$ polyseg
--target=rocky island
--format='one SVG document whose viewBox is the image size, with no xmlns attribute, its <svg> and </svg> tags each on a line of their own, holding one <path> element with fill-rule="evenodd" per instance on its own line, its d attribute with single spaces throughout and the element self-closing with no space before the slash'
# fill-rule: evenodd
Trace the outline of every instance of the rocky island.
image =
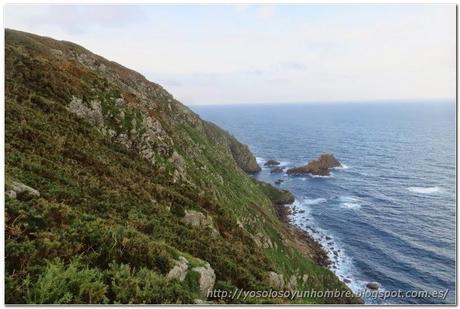
<svg viewBox="0 0 460 309">
<path fill-rule="evenodd" d="M 322 154 L 319 159 L 310 161 L 307 165 L 304 166 L 291 168 L 287 170 L 287 175 L 301 175 L 308 174 L 322 176 L 326 176 L 330 175 L 330 169 L 337 167 L 342 167 L 341 163 L 331 154 Z"/>
<path fill-rule="evenodd" d="M 76 44 L 13 30 L 5 30 L 5 302 L 11 304 L 75 304 L 244 303 L 358 303 L 357 297 L 221 299 L 208 294 L 214 289 L 233 291 L 238 288 L 248 290 L 351 290 L 321 263 L 321 250 L 314 241 L 294 230 L 283 218 L 282 205 L 293 202 L 292 194 L 254 180 L 248 174 L 261 170 L 248 147 L 214 124 L 203 120 L 159 85 L 148 80 L 140 74 L 95 54 Z"/>
</svg>

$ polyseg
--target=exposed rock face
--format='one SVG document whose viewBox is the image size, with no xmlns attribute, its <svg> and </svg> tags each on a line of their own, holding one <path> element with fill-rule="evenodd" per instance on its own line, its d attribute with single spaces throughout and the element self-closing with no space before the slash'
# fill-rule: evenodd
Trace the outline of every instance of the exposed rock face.
<svg viewBox="0 0 460 309">
<path fill-rule="evenodd" d="M 188 268 L 188 263 L 187 259 L 181 256 L 180 255 L 179 260 L 175 261 L 175 265 L 169 272 L 166 276 L 168 280 L 175 279 L 176 279 L 181 282 L 184 280 L 187 274 Z"/>
<path fill-rule="evenodd" d="M 261 169 L 257 162 L 255 158 L 250 151 L 248 146 L 240 143 L 235 143 L 234 139 L 232 139 L 232 143 L 230 145 L 231 154 L 240 168 L 244 171 L 248 173 L 255 173 L 260 171 Z"/>
<path fill-rule="evenodd" d="M 209 264 L 208 262 L 204 267 L 196 267 L 192 269 L 194 271 L 199 273 L 200 275 L 199 283 L 200 289 L 200 294 L 202 299 L 207 299 L 207 297 L 208 291 L 212 290 L 214 286 L 216 277 L 213 269 Z"/>
<path fill-rule="evenodd" d="M 269 166 L 267 167 L 275 166 L 280 164 L 280 162 L 275 160 L 269 159 L 271 160 L 269 160 L 263 164 L 265 165 L 263 166 Z"/>
<path fill-rule="evenodd" d="M 256 159 L 249 149 L 248 146 L 241 143 L 235 138 L 227 132 L 214 124 L 210 122 L 203 121 L 204 125 L 204 129 L 208 137 L 215 142 L 226 146 L 230 154 L 236 162 L 237 166 L 247 173 L 258 173 L 261 169 L 256 160 Z"/>
<path fill-rule="evenodd" d="M 280 290 L 284 288 L 285 283 L 284 280 L 284 276 L 281 274 L 276 273 L 271 271 L 271 272 L 268 273 L 268 283 L 270 287 Z"/>
<path fill-rule="evenodd" d="M 6 193 L 7 196 L 11 198 L 27 198 L 36 197 L 40 196 L 40 195 L 39 191 L 19 182 L 13 181 L 9 189 Z"/>
<path fill-rule="evenodd" d="M 341 163 L 331 154 L 323 154 L 316 160 L 310 161 L 307 165 L 299 167 L 292 168 L 287 170 L 288 175 L 296 175 L 309 174 L 322 176 L 326 176 L 330 175 L 330 169 L 336 167 L 340 167 Z"/>
<path fill-rule="evenodd" d="M 210 216 L 206 216 L 202 213 L 197 211 L 191 210 L 187 210 L 185 211 L 185 215 L 181 220 L 182 222 L 189 225 L 197 227 L 209 227 L 211 230 L 214 236 L 217 236 L 221 234 L 215 229 L 212 218 Z"/>
</svg>

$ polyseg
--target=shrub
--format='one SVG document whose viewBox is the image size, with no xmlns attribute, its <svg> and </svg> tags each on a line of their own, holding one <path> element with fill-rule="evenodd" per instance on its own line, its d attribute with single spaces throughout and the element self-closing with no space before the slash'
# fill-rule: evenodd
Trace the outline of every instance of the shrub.
<svg viewBox="0 0 460 309">
<path fill-rule="evenodd" d="M 73 260 L 67 267 L 61 261 L 57 260 L 48 264 L 44 272 L 39 278 L 36 283 L 32 285 L 26 294 L 26 301 L 30 303 L 43 304 L 68 304 L 72 303 L 76 304 L 87 303 L 101 303 L 107 301 L 106 292 L 107 288 L 103 281 L 102 273 L 96 269 L 89 268 L 80 264 L 78 260 Z"/>
</svg>

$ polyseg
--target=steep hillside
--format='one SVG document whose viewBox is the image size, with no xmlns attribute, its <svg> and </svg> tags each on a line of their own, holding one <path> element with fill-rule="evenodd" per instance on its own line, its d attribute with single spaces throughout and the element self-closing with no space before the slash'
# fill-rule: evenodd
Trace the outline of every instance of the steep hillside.
<svg viewBox="0 0 460 309">
<path fill-rule="evenodd" d="M 5 140 L 6 162 L 6 243 L 6 303 L 128 303 L 263 302 L 356 302 L 355 298 L 272 298 L 220 299 L 206 295 L 212 288 L 232 291 L 237 287 L 249 290 L 278 289 L 304 290 L 347 289 L 331 272 L 313 262 L 316 253 L 313 246 L 299 243 L 290 229 L 279 220 L 272 201 L 275 189 L 254 181 L 246 173 L 256 172 L 260 169 L 248 148 L 214 124 L 203 121 L 160 86 L 145 79 L 142 75 L 102 58 L 75 44 L 6 29 L 5 38 L 6 135 Z"/>
</svg>

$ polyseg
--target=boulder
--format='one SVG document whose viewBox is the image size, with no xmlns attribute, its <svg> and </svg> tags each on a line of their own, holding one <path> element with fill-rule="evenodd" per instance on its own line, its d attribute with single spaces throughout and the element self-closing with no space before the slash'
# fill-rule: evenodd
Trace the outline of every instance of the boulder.
<svg viewBox="0 0 460 309">
<path fill-rule="evenodd" d="M 280 163 L 279 161 L 273 160 L 269 160 L 265 162 L 264 165 L 265 166 L 269 167 L 279 165 Z"/>
<path fill-rule="evenodd" d="M 214 287 L 216 277 L 214 271 L 211 267 L 209 263 L 206 263 L 205 266 L 192 268 L 194 269 L 191 270 L 194 271 L 200 274 L 199 284 L 200 288 L 200 294 L 202 299 L 207 299 L 208 291 L 212 290 Z"/>
<path fill-rule="evenodd" d="M 17 199 L 26 198 L 26 199 L 34 197 L 39 197 L 40 195 L 39 191 L 28 186 L 22 183 L 15 181 L 13 181 L 8 187 L 10 188 L 9 189 L 6 193 L 7 196 L 11 198 Z"/>
<path fill-rule="evenodd" d="M 284 288 L 285 283 L 284 282 L 284 278 L 282 274 L 279 274 L 275 272 L 270 271 L 268 274 L 268 283 L 270 287 L 280 290 Z"/>
<path fill-rule="evenodd" d="M 323 154 L 316 160 L 310 161 L 307 165 L 299 167 L 295 167 L 287 170 L 288 175 L 296 175 L 309 174 L 322 176 L 326 176 L 330 175 L 330 169 L 336 167 L 340 167 L 341 163 L 331 154 Z"/>
<path fill-rule="evenodd" d="M 270 172 L 270 173 L 274 174 L 272 173 L 281 173 L 283 172 L 283 168 L 279 167 L 275 167 L 271 169 Z"/>
<path fill-rule="evenodd" d="M 375 290 L 379 289 L 379 284 L 376 282 L 368 282 L 366 286 L 368 289 Z"/>
<path fill-rule="evenodd" d="M 281 179 L 279 179 L 274 182 L 276 183 L 274 184 L 279 185 L 283 182 L 285 181 Z"/>
<path fill-rule="evenodd" d="M 175 265 L 169 272 L 166 277 L 169 280 L 176 279 L 181 282 L 184 280 L 187 274 L 188 268 L 188 263 L 187 259 L 181 256 L 180 256 L 178 260 L 175 261 Z"/>
<path fill-rule="evenodd" d="M 211 216 L 206 216 L 202 213 L 197 211 L 191 210 L 185 210 L 185 214 L 181 221 L 186 224 L 197 227 L 209 227 L 211 230 L 213 235 L 215 236 L 219 236 L 220 234 L 216 228 L 215 229 L 214 224 Z"/>
</svg>

